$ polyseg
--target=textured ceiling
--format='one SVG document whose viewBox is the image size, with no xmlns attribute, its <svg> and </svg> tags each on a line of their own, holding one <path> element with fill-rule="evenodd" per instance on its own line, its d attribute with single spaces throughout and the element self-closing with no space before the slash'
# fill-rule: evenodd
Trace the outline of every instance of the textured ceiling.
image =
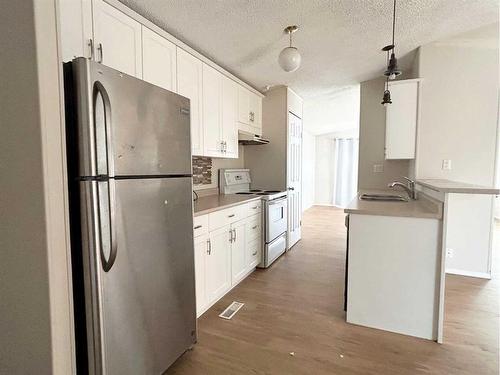
<svg viewBox="0 0 500 375">
<path fill-rule="evenodd" d="M 392 0 L 145 0 L 119 0 L 126 5 L 261 91 L 267 86 L 282 84 L 288 85 L 306 100 L 319 100 L 325 103 L 330 99 L 334 100 L 345 87 L 380 75 L 385 65 L 385 56 L 379 49 L 390 43 L 391 33 Z M 406 55 L 420 45 L 498 21 L 498 0 L 398 0 L 396 40 L 398 57 Z M 299 25 L 300 29 L 294 36 L 294 44 L 302 53 L 302 66 L 296 72 L 286 73 L 281 70 L 277 62 L 278 53 L 288 44 L 287 36 L 282 32 L 285 27 L 293 24 Z"/>
</svg>

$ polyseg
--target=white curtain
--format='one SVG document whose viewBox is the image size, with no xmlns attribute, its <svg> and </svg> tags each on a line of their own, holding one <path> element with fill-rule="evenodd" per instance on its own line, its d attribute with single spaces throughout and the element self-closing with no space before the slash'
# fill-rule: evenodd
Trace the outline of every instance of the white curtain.
<svg viewBox="0 0 500 375">
<path fill-rule="evenodd" d="M 358 163 L 359 140 L 352 138 L 336 138 L 334 142 L 334 177 L 333 200 L 333 205 L 344 208 L 352 201 L 356 195 L 357 191 Z"/>
</svg>

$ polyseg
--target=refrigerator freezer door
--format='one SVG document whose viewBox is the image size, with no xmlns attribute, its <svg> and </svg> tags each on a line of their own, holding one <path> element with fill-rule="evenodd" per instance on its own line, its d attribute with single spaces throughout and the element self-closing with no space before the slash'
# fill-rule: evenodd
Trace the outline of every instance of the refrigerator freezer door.
<svg viewBox="0 0 500 375">
<path fill-rule="evenodd" d="M 102 311 L 100 317 L 102 329 L 100 347 L 93 350 L 103 354 L 103 366 L 106 374 L 159 374 L 164 372 L 177 358 L 196 341 L 196 316 L 192 222 L 191 180 L 187 177 L 179 178 L 162 178 L 116 180 L 115 186 L 116 206 L 116 260 L 106 273 L 102 257 L 96 254 L 99 264 L 99 298 Z"/>
<path fill-rule="evenodd" d="M 104 166 L 98 171 L 99 164 L 107 158 L 110 177 L 117 176 L 146 176 L 177 174 L 183 175 L 191 174 L 191 160 L 189 99 L 102 65 L 83 58 L 78 58 L 73 61 L 73 71 L 76 88 L 77 109 L 79 133 L 80 176 L 93 176 L 97 174 L 107 174 Z M 103 153 L 102 144 L 107 144 L 107 154 Z M 106 135 L 105 143 L 101 138 Z"/>
</svg>

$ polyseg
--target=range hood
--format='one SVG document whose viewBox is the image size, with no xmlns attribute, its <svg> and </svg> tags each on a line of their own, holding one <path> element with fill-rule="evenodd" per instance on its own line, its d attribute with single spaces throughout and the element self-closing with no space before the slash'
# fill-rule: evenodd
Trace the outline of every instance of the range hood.
<svg viewBox="0 0 500 375">
<path fill-rule="evenodd" d="M 268 144 L 269 140 L 263 138 L 259 135 L 252 133 L 240 130 L 238 134 L 238 143 L 244 145 L 257 145 Z"/>
</svg>

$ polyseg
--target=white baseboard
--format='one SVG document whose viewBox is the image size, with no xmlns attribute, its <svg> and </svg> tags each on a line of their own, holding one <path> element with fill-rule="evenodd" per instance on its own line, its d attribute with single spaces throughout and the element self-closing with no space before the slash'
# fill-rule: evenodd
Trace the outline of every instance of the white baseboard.
<svg viewBox="0 0 500 375">
<path fill-rule="evenodd" d="M 449 274 L 459 275 L 463 276 L 479 278 L 486 279 L 491 279 L 491 274 L 489 273 L 481 272 L 467 271 L 456 269 L 446 269 L 446 273 Z"/>
</svg>

